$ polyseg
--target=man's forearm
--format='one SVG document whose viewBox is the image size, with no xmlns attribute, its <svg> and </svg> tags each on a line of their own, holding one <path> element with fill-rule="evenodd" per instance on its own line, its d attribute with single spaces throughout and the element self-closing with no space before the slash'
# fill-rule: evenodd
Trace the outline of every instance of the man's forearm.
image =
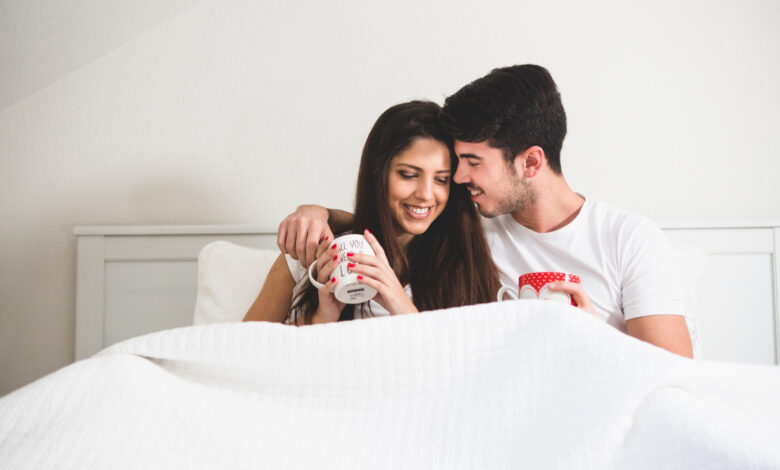
<svg viewBox="0 0 780 470">
<path fill-rule="evenodd" d="M 689 332 L 683 315 L 652 315 L 631 319 L 626 321 L 626 332 L 631 336 L 685 357 L 693 357 L 693 351 Z"/>
<path fill-rule="evenodd" d="M 353 228 L 354 216 L 352 213 L 337 209 L 327 209 L 328 215 L 328 224 L 332 232 L 337 234 L 345 232 Z"/>
</svg>

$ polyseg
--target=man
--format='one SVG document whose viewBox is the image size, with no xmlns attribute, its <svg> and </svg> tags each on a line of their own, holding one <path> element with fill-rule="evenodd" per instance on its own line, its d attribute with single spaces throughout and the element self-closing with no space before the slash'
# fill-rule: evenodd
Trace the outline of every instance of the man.
<svg viewBox="0 0 780 470">
<path fill-rule="evenodd" d="M 467 186 L 478 209 L 485 218 L 483 224 L 503 285 L 516 287 L 519 275 L 527 272 L 554 271 L 578 274 L 583 284 L 558 283 L 557 289 L 570 293 L 581 306 L 629 335 L 684 356 L 692 357 L 692 348 L 680 301 L 679 278 L 670 246 L 660 229 L 648 220 L 575 193 L 568 185 L 562 173 L 560 154 L 566 131 L 566 116 L 557 87 L 547 70 L 537 65 L 521 65 L 497 69 L 466 86 L 445 100 L 441 117 L 445 127 L 455 140 L 455 152 L 460 160 L 453 181 Z M 314 206 L 302 206 L 280 225 L 278 244 L 283 251 L 300 258 L 313 259 L 313 246 L 328 230 L 326 221 L 340 225 L 348 221 L 350 215 Z"/>
</svg>

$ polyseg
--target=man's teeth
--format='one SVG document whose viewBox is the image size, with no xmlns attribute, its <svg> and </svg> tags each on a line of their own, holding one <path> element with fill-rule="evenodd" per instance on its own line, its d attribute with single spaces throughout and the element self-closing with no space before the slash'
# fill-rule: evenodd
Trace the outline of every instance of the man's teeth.
<svg viewBox="0 0 780 470">
<path fill-rule="evenodd" d="M 482 194 L 483 191 L 476 189 L 471 189 L 469 190 L 472 196 L 476 196 L 480 194 Z"/>
<path fill-rule="evenodd" d="M 419 215 L 426 214 L 430 209 L 430 207 L 419 207 L 407 205 L 405 206 L 412 212 L 416 214 L 421 214 Z"/>
</svg>

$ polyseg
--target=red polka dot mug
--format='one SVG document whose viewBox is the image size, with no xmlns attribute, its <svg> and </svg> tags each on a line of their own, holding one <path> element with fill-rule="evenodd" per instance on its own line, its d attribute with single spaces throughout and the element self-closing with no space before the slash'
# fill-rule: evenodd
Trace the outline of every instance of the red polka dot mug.
<svg viewBox="0 0 780 470">
<path fill-rule="evenodd" d="M 576 306 L 576 304 L 569 294 L 563 292 L 550 290 L 547 286 L 548 283 L 563 281 L 575 283 L 580 283 L 581 281 L 579 277 L 573 274 L 558 272 L 535 272 L 521 275 L 518 280 L 518 290 L 520 299 L 530 299 L 549 300 Z M 513 289 L 507 286 L 503 286 L 498 293 L 498 301 L 502 301 L 505 294 L 510 293 L 510 298 Z"/>
</svg>

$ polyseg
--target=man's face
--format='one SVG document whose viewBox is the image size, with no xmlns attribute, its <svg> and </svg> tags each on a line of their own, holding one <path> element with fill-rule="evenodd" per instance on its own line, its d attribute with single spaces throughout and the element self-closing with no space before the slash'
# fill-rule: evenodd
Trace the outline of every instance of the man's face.
<svg viewBox="0 0 780 470">
<path fill-rule="evenodd" d="M 454 182 L 461 184 L 465 184 L 470 191 L 472 200 L 477 206 L 480 213 L 487 218 L 509 213 L 523 212 L 533 204 L 536 198 L 536 194 L 530 186 L 529 182 L 518 173 L 514 165 L 507 163 L 501 150 L 491 147 L 485 142 L 466 142 L 455 140 L 455 152 L 459 159 L 457 170 L 454 176 Z"/>
</svg>

